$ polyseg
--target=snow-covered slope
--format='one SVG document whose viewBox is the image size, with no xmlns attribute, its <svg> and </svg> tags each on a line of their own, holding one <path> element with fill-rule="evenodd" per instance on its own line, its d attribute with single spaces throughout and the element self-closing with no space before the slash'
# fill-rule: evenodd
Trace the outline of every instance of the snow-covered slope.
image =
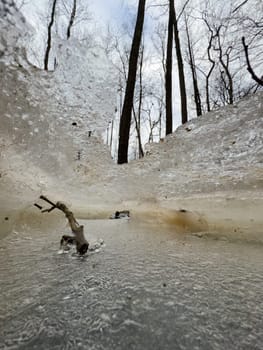
<svg viewBox="0 0 263 350">
<path fill-rule="evenodd" d="M 235 191 L 254 190 L 259 191 L 263 189 L 263 139 L 262 135 L 263 129 L 263 93 L 261 92 L 240 101 L 237 105 L 229 106 L 194 119 L 177 129 L 175 133 L 167 137 L 159 144 L 148 145 L 148 155 L 141 166 L 139 161 L 137 168 L 140 175 L 149 172 L 148 168 L 157 173 L 160 186 L 157 192 L 161 195 L 167 197 L 172 197 L 174 192 L 177 195 L 205 194 L 205 193 L 230 190 Z"/>
<path fill-rule="evenodd" d="M 1 120 L 0 139 L 0 194 L 1 230 L 6 233 L 23 209 L 31 215 L 37 211 L 32 205 L 42 193 L 48 195 L 53 199 L 65 201 L 73 206 L 76 214 L 82 217 L 106 217 L 117 209 L 130 209 L 133 216 L 141 217 L 152 222 L 165 222 L 182 228 L 191 226 L 192 231 L 201 229 L 210 232 L 228 231 L 239 237 L 243 234 L 262 239 L 263 171 L 263 143 L 262 92 L 248 97 L 237 104 L 209 113 L 182 126 L 160 143 L 147 146 L 147 157 L 120 167 L 113 163 L 108 150 L 101 142 L 101 132 L 106 129 L 115 107 L 115 79 L 107 59 L 99 49 L 90 50 L 73 41 L 58 44 L 58 66 L 54 72 L 44 72 L 30 65 L 23 49 L 24 33 L 29 29 L 22 19 L 12 22 L 0 19 L 0 40 L 2 54 L 0 60 L 1 85 L 0 96 L 0 116 Z M 17 17 L 15 12 L 10 18 Z"/>
<path fill-rule="evenodd" d="M 85 158 L 83 153 L 89 154 L 93 160 L 100 154 L 100 159 L 103 164 L 111 163 L 111 158 L 101 141 L 101 132 L 106 129 L 108 122 L 114 112 L 115 92 L 115 78 L 110 64 L 102 50 L 98 48 L 89 49 L 72 40 L 65 42 L 58 43 L 58 66 L 54 72 L 46 72 L 32 66 L 27 60 L 24 42 L 29 38 L 31 29 L 10 1 L 1 7 L 0 30 L 0 79 L 1 83 L 0 98 L 0 116 L 1 120 L 0 139 L 0 164 L 1 220 L 3 224 L 10 224 L 14 215 L 10 215 L 10 210 L 16 211 L 28 205 L 44 191 L 50 189 L 65 188 L 77 182 L 75 178 L 79 168 L 79 161 Z"/>
<path fill-rule="evenodd" d="M 195 119 L 180 127 L 171 135 L 158 144 L 147 145 L 147 156 L 142 160 L 134 162 L 129 165 L 129 176 L 138 189 L 137 196 L 142 198 L 145 207 L 161 213 L 170 209 L 177 209 L 184 208 L 204 215 L 210 230 L 222 231 L 228 231 L 236 236 L 251 239 L 263 239 L 263 221 L 262 217 L 263 203 L 263 91 L 242 100 L 236 105 L 223 108 Z"/>
</svg>

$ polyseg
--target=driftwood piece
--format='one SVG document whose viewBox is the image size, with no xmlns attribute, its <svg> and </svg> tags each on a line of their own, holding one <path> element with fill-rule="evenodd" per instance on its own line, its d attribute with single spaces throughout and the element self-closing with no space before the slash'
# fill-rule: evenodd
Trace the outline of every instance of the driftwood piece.
<svg viewBox="0 0 263 350">
<path fill-rule="evenodd" d="M 52 210 L 57 209 L 61 210 L 65 215 L 68 220 L 71 229 L 75 236 L 74 237 L 63 235 L 61 239 L 61 246 L 62 246 L 69 243 L 70 244 L 76 244 L 76 248 L 79 254 L 83 255 L 87 252 L 89 245 L 88 241 L 85 239 L 84 232 L 84 226 L 79 224 L 75 218 L 73 212 L 70 211 L 64 203 L 60 202 L 54 203 L 51 201 L 46 197 L 42 195 L 40 198 L 50 204 L 52 206 L 48 209 L 44 209 L 43 211 L 41 206 L 35 204 L 35 206 L 39 208 L 42 213 L 48 212 L 49 214 Z"/>
</svg>

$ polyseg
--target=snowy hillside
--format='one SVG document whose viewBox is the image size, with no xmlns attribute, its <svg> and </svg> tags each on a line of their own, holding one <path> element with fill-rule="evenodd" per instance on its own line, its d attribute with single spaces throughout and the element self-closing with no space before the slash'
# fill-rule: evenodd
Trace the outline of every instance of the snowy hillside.
<svg viewBox="0 0 263 350">
<path fill-rule="evenodd" d="M 100 49 L 88 49 L 73 41 L 58 43 L 58 66 L 54 72 L 44 72 L 29 64 L 22 44 L 28 35 L 21 35 L 29 29 L 22 19 L 12 22 L 2 19 L 0 23 L 1 55 L 0 61 L 1 83 L 0 100 L 1 126 L 0 135 L 1 171 L 0 180 L 2 233 L 7 232 L 22 212 L 35 213 L 34 203 L 42 193 L 56 200 L 66 201 L 81 218 L 106 217 L 117 209 L 130 209 L 134 216 L 147 218 L 151 221 L 170 222 L 176 226 L 190 212 L 190 219 L 209 231 L 228 231 L 235 234 L 245 234 L 252 231 L 263 239 L 261 218 L 263 191 L 263 142 L 262 138 L 263 122 L 262 104 L 263 96 L 262 92 L 240 101 L 237 105 L 227 107 L 193 120 L 178 129 L 159 144 L 147 145 L 147 156 L 143 159 L 119 166 L 113 163 L 108 150 L 102 143 L 101 134 L 106 128 L 115 108 L 115 79 L 110 64 Z M 187 209 L 187 214 L 181 214 L 180 209 Z"/>
<path fill-rule="evenodd" d="M 159 144 L 148 145 L 148 155 L 140 172 L 148 172 L 147 167 L 159 173 L 160 185 L 163 189 L 157 191 L 170 198 L 174 192 L 178 195 L 205 193 L 230 190 L 235 191 L 254 190 L 259 191 L 263 189 L 263 140 L 262 136 L 263 128 L 263 93 L 261 92 L 241 101 L 236 105 L 226 107 L 214 112 L 208 113 L 198 118 L 192 120 L 185 125 L 178 128 L 175 133 L 167 137 Z"/>
<path fill-rule="evenodd" d="M 0 192 L 1 190 L 1 205 L 2 218 L 9 217 L 8 224 L 12 222 L 9 210 L 17 210 L 31 204 L 33 199 L 49 187 L 58 188 L 57 183 L 63 184 L 62 188 L 69 183 L 76 183 L 75 178 L 79 165 L 77 161 L 84 158 L 83 152 L 90 155 L 94 161 L 99 153 L 103 163 L 111 162 L 111 158 L 101 141 L 101 134 L 106 128 L 115 108 L 115 79 L 110 64 L 100 48 L 88 49 L 73 40 L 58 43 L 58 66 L 54 72 L 46 72 L 34 67 L 28 62 L 24 46 L 25 41 L 29 39 L 31 29 L 18 12 L 7 4 L 5 8 L 1 7 L 0 34 L 0 46 L 1 54 L 0 61 L 1 83 L 0 98 L 1 128 L 0 132 L 1 174 Z"/>
</svg>

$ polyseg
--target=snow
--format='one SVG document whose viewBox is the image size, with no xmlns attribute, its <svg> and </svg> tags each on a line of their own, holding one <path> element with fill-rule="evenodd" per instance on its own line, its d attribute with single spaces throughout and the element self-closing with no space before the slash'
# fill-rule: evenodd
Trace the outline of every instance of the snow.
<svg viewBox="0 0 263 350">
<path fill-rule="evenodd" d="M 28 61 L 23 47 L 29 27 L 20 17 L 18 13 L 14 13 L 12 18 L 18 18 L 11 23 L 1 18 L 0 48 L 4 53 L 0 59 L 1 84 L 0 101 L 1 120 L 0 141 L 1 166 L 0 187 L 1 198 L 0 209 L 3 234 L 9 231 L 21 215 L 25 218 L 36 212 L 33 206 L 40 194 L 45 194 L 56 200 L 66 201 L 74 210 L 80 218 L 108 218 L 114 210 L 131 209 L 131 216 L 150 221 L 169 223 L 181 228 L 190 222 L 194 230 L 229 231 L 236 235 L 250 236 L 262 240 L 263 144 L 262 92 L 248 97 L 237 104 L 212 112 L 188 122 L 158 144 L 147 145 L 147 157 L 121 166 L 114 164 L 108 148 L 102 143 L 102 136 L 114 114 L 116 98 L 116 78 L 110 63 L 100 48 L 86 48 L 73 40 L 57 43 L 58 65 L 54 72 L 45 72 L 31 65 Z M 188 209 L 185 216 L 179 209 Z"/>
</svg>

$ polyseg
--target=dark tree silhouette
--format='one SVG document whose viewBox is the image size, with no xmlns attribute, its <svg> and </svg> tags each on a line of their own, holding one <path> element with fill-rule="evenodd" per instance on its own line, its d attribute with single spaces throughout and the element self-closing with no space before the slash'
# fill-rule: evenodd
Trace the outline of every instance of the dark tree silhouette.
<svg viewBox="0 0 263 350">
<path fill-rule="evenodd" d="M 49 56 L 51 48 L 51 37 L 52 27 L 54 23 L 56 7 L 57 0 L 53 0 L 52 8 L 51 13 L 50 21 L 48 25 L 48 33 L 47 46 L 44 59 L 44 68 L 47 72 L 48 68 Z"/>
<path fill-rule="evenodd" d="M 73 25 L 76 15 L 76 8 L 77 0 L 73 0 L 73 5 L 71 13 L 69 22 L 67 30 L 67 39 L 69 39 L 71 35 L 71 29 Z"/>
<path fill-rule="evenodd" d="M 198 84 L 196 68 L 194 55 L 193 46 L 191 42 L 191 40 L 187 21 L 185 18 L 185 24 L 187 39 L 188 52 L 190 69 L 191 69 L 193 85 L 194 95 L 194 99 L 196 107 L 196 111 L 197 115 L 198 116 L 202 115 L 202 107 L 200 94 Z"/>
<path fill-rule="evenodd" d="M 169 0 L 169 8 L 168 31 L 166 61 L 165 83 L 166 97 L 166 135 L 172 133 L 173 116 L 172 113 L 172 60 L 173 38 L 174 34 L 175 45 L 178 67 L 179 84 L 180 88 L 181 106 L 181 118 L 182 124 L 186 123 L 188 119 L 187 110 L 187 99 L 185 83 L 184 71 L 182 55 L 181 50 L 180 40 L 178 28 L 178 20 L 176 16 L 174 0 Z M 184 7 L 187 5 L 188 1 L 187 0 Z"/>
<path fill-rule="evenodd" d="M 176 17 L 175 7 L 174 4 L 174 0 L 170 0 L 170 3 L 172 3 L 172 9 L 173 13 L 172 15 L 174 31 L 175 46 L 177 59 L 178 68 L 179 82 L 180 89 L 181 105 L 181 118 L 182 124 L 186 123 L 188 119 L 187 106 L 187 97 L 185 83 L 184 69 L 182 56 L 180 40 L 178 28 L 178 19 Z M 187 1 L 186 4 L 188 3 Z"/>
<path fill-rule="evenodd" d="M 166 58 L 165 77 L 165 88 L 166 96 L 165 94 L 166 104 L 166 135 L 172 133 L 173 124 L 172 101 L 172 62 L 173 40 L 173 26 L 174 20 L 173 18 L 174 12 L 173 10 L 174 2 L 175 1 L 171 0 L 169 2 L 169 17 L 168 21 L 167 40 Z"/>
<path fill-rule="evenodd" d="M 129 139 L 131 120 L 132 110 L 133 106 L 134 90 L 135 86 L 138 61 L 139 52 L 142 34 L 144 21 L 145 10 L 145 6 L 146 0 L 139 0 L 137 16 L 134 34 L 132 44 L 129 60 L 129 68 L 123 107 L 120 122 L 119 136 L 118 159 L 118 164 L 128 163 L 128 153 Z"/>
</svg>

